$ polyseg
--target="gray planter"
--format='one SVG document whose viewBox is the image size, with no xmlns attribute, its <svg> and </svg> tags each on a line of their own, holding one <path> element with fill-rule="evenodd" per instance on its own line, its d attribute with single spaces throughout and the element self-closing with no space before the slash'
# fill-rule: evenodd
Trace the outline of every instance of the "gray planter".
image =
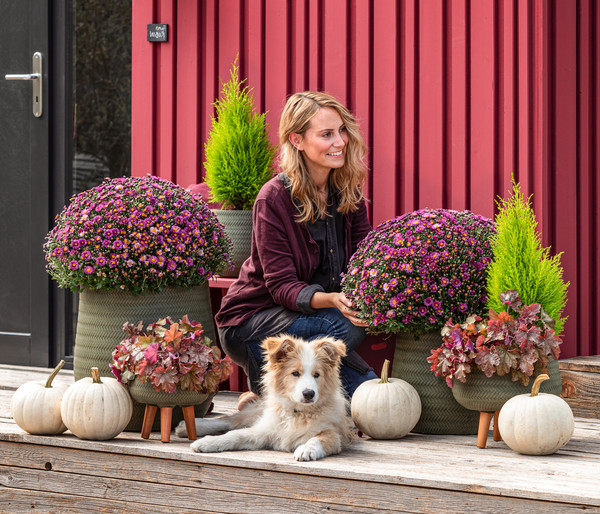
<svg viewBox="0 0 600 514">
<path fill-rule="evenodd" d="M 495 412 L 500 410 L 506 401 L 517 395 L 530 393 L 535 379 L 540 373 L 535 373 L 530 379 L 529 383 L 526 387 L 519 381 L 512 381 L 510 374 L 499 376 L 495 374 L 488 378 L 483 372 L 477 370 L 467 374 L 465 384 L 455 379 L 452 391 L 455 399 L 465 408 L 482 412 Z M 541 383 L 540 392 L 552 394 L 560 396 L 562 388 L 559 365 L 555 359 L 551 359 L 548 364 L 548 372 L 551 379 Z"/>
<path fill-rule="evenodd" d="M 252 229 L 253 225 L 252 220 L 252 210 L 234 210 L 216 209 L 212 212 L 216 214 L 219 221 L 223 226 L 225 232 L 230 238 L 232 242 L 232 251 L 230 256 L 235 265 L 233 269 L 226 268 L 219 274 L 224 277 L 238 277 L 241 266 L 246 259 L 250 256 L 251 251 Z"/>
<path fill-rule="evenodd" d="M 426 360 L 431 354 L 431 350 L 439 347 L 442 341 L 440 333 L 436 331 L 422 335 L 417 340 L 413 335 L 406 333 L 397 333 L 396 338 L 396 343 L 391 376 L 403 379 L 414 387 L 419 394 L 422 405 L 422 413 L 419 421 L 412 431 L 418 433 L 437 434 L 473 435 L 477 433 L 479 414 L 463 407 L 455 400 L 451 390 L 443 378 L 435 376 L 430 369 L 430 363 Z"/>
<path fill-rule="evenodd" d="M 122 329 L 124 322 L 136 323 L 143 320 L 145 326 L 167 316 L 177 320 L 187 314 L 190 320 L 197 321 L 202 324 L 206 336 L 215 341 L 215 333 L 208 284 L 189 289 L 177 288 L 167 288 L 159 293 L 136 295 L 120 291 L 82 290 L 79 297 L 79 311 L 74 356 L 74 376 L 76 380 L 89 376 L 91 366 L 98 367 L 101 376 L 114 377 L 109 367 L 115 347 L 126 335 Z M 145 406 L 135 402 L 132 418 L 125 430 L 132 431 L 141 431 Z M 159 419 L 154 426 L 155 431 L 160 428 Z M 176 420 L 174 412 L 173 424 L 183 418 Z"/>
</svg>

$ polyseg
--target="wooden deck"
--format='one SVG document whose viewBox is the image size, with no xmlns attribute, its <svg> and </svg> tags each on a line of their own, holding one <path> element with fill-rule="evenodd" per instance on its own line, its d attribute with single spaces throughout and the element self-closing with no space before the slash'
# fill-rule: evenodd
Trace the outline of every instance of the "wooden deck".
<svg viewBox="0 0 600 514">
<path fill-rule="evenodd" d="M 150 440 L 144 440 L 136 433 L 125 433 L 110 441 L 98 442 L 79 440 L 68 432 L 59 436 L 34 436 L 24 433 L 10 418 L 10 399 L 16 387 L 29 380 L 46 378 L 50 370 L 0 365 L 0 512 L 39 512 L 247 512 L 274 513 L 331 511 L 336 512 L 565 512 L 584 509 L 600 513 L 600 419 L 576 418 L 575 435 L 565 447 L 552 456 L 535 457 L 516 454 L 502 442 L 494 442 L 490 436 L 486 450 L 476 448 L 476 436 L 442 436 L 411 434 L 396 441 L 377 441 L 364 438 L 339 455 L 308 463 L 295 462 L 291 454 L 269 451 L 246 451 L 215 454 L 194 454 L 189 447 L 189 441 L 172 436 L 170 444 L 160 443 L 160 434 L 153 433 Z M 215 399 L 215 415 L 233 410 L 238 393 L 220 392 Z M 62 370 L 57 380 L 73 381 L 72 372 Z"/>
</svg>

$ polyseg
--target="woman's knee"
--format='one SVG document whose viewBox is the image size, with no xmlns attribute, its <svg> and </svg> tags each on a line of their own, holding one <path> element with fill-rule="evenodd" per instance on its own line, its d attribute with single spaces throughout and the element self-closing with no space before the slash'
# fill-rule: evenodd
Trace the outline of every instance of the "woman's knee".
<svg viewBox="0 0 600 514">
<path fill-rule="evenodd" d="M 337 309 L 326 309 L 325 317 L 331 322 L 331 327 L 327 334 L 342 340 L 346 343 L 348 353 L 353 350 L 354 350 L 362 343 L 366 336 L 366 331 L 364 327 L 359 327 L 353 324 Z"/>
</svg>

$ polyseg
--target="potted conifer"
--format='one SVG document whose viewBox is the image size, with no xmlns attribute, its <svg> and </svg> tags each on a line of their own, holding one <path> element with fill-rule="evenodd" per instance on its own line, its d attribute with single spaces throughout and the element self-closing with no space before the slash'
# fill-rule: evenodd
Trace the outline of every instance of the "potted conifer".
<svg viewBox="0 0 600 514">
<path fill-rule="evenodd" d="M 551 255 L 551 249 L 542 247 L 535 214 L 531 206 L 530 198 L 525 198 L 521 192 L 519 183 L 513 181 L 513 190 L 509 199 L 498 201 L 499 212 L 496 217 L 496 234 L 492 237 L 491 244 L 494 258 L 487 271 L 487 308 L 499 312 L 507 310 L 507 306 L 502 303 L 500 294 L 510 290 L 517 291 L 524 305 L 540 304 L 544 320 L 557 336 L 562 336 L 566 319 L 563 315 L 567 299 L 568 283 L 564 281 L 560 258 L 561 254 Z M 553 358 L 548 363 L 548 372 L 550 379 L 546 384 L 546 392 L 561 395 L 561 382 L 558 362 Z"/>
<path fill-rule="evenodd" d="M 252 209 L 259 190 L 271 177 L 275 148 L 271 143 L 268 135 L 265 114 L 256 112 L 252 93 L 239 77 L 238 59 L 236 58 L 230 71 L 230 78 L 222 87 L 220 98 L 215 101 L 215 113 L 212 119 L 211 131 L 205 146 L 205 159 L 206 181 L 210 189 L 211 201 L 222 204 L 223 208 L 214 210 L 232 242 L 233 248 L 230 255 L 235 264 L 234 268 L 222 271 L 222 276 L 236 277 L 242 264 L 250 254 L 252 227 Z"/>
</svg>

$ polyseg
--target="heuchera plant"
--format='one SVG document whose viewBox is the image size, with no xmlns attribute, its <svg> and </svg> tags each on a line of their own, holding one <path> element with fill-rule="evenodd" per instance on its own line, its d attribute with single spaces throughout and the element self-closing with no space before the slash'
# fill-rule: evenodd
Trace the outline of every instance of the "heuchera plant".
<svg viewBox="0 0 600 514">
<path fill-rule="evenodd" d="M 69 287 L 75 292 L 79 287 L 110 290 L 118 289 L 134 293 L 161 291 L 165 286 L 188 287 L 200 285 L 228 263 L 231 243 L 215 215 L 201 198 L 166 180 L 151 176 L 107 179 L 100 185 L 74 196 L 70 204 L 57 216 L 55 226 L 48 235 L 44 246 L 48 273 L 63 287 Z"/>
<path fill-rule="evenodd" d="M 123 329 L 128 335 L 115 349 L 112 355 L 114 360 L 110 366 L 113 373 L 119 381 L 126 384 L 137 378 L 143 383 L 150 381 L 156 391 L 173 392 L 178 388 L 203 393 L 212 393 L 218 390 L 219 383 L 227 379 L 232 374 L 233 364 L 228 356 L 221 358 L 221 351 L 209 338 L 205 337 L 201 324 L 184 318 L 175 324 L 169 317 L 148 326 L 146 332 L 142 331 L 142 321 L 135 325 L 128 322 L 124 324 Z"/>
<path fill-rule="evenodd" d="M 495 373 L 501 376 L 511 373 L 513 382 L 519 380 L 526 387 L 534 372 L 546 368 L 550 357 L 558 359 L 562 340 L 555 334 L 553 321 L 538 303 L 523 306 L 517 291 L 507 291 L 500 295 L 500 301 L 507 307 L 507 311 L 498 313 L 490 309 L 488 319 L 483 319 L 478 316 L 469 316 L 463 324 L 454 324 L 450 318 L 442 330 L 443 345 L 435 350 L 431 350 L 432 355 L 427 358 L 435 375 L 444 377 L 448 386 L 452 387 L 455 378 L 464 383 L 467 379 L 467 374 L 479 368 L 488 378 Z"/>
<path fill-rule="evenodd" d="M 448 317 L 470 313 L 484 314 L 486 299 L 486 270 L 492 258 L 489 240 L 494 231 L 492 220 L 469 212 L 440 209 L 425 209 L 408 213 L 382 223 L 366 237 L 350 260 L 348 270 L 342 281 L 344 293 L 361 313 L 360 318 L 369 323 L 369 331 L 391 333 L 405 331 L 417 334 L 441 329 Z"/>
</svg>

